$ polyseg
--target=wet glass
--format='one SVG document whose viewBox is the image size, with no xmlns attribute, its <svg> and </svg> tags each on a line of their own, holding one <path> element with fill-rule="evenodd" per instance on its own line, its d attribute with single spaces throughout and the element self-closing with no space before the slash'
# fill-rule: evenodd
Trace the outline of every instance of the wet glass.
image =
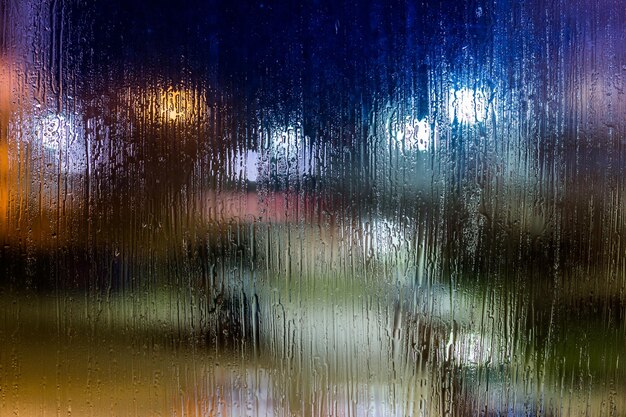
<svg viewBox="0 0 626 417">
<path fill-rule="evenodd" d="M 626 415 L 626 303 L 626 30 L 626 8 L 620 0 L 492 1 L 280 1 L 0 0 L 0 416 L 578 416 Z"/>
</svg>

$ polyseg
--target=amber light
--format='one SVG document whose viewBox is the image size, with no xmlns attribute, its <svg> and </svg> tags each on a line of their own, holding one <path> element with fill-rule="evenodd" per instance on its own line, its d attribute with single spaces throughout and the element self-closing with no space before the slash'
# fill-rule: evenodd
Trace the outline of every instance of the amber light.
<svg viewBox="0 0 626 417">
<path fill-rule="evenodd" d="M 4 59 L 0 57 L 0 228 L 4 229 L 5 227 L 9 196 L 8 174 L 9 168 L 8 142 L 8 128 L 9 116 L 11 111 L 10 106 L 10 85 L 7 66 Z"/>
<path fill-rule="evenodd" d="M 169 87 L 170 88 L 160 90 L 159 95 L 158 102 L 160 110 L 159 115 L 164 121 L 176 121 L 191 122 L 198 117 L 199 112 L 202 112 L 206 107 L 206 101 L 203 96 L 199 91 L 188 89 L 176 89 Z"/>
</svg>

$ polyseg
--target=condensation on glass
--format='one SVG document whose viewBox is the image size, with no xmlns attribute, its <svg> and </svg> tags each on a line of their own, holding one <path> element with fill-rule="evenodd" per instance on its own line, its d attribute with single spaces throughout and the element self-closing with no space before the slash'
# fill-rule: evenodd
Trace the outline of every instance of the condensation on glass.
<svg viewBox="0 0 626 417">
<path fill-rule="evenodd" d="M 626 416 L 626 208 L 626 7 L 618 0 L 362 2 L 272 2 L 96 0 L 0 0 L 0 416 L 544 416 Z"/>
</svg>

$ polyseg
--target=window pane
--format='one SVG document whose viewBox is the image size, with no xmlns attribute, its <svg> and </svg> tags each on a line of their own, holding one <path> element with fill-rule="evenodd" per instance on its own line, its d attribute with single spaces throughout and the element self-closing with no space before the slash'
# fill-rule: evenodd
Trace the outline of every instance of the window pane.
<svg viewBox="0 0 626 417">
<path fill-rule="evenodd" d="M 620 362 L 626 355 L 626 100 L 626 7 L 615 0 L 497 1 L 328 1 L 0 0 L 0 416 L 313 416 L 626 415 L 626 375 Z"/>
</svg>

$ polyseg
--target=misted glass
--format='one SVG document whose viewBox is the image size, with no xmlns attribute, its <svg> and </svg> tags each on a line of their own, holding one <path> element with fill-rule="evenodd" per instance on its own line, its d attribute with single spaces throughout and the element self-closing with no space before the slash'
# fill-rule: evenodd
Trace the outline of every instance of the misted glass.
<svg viewBox="0 0 626 417">
<path fill-rule="evenodd" d="M 626 416 L 626 150 L 626 6 L 622 0 L 254 1 L 204 0 L 0 0 L 0 416 Z"/>
</svg>

